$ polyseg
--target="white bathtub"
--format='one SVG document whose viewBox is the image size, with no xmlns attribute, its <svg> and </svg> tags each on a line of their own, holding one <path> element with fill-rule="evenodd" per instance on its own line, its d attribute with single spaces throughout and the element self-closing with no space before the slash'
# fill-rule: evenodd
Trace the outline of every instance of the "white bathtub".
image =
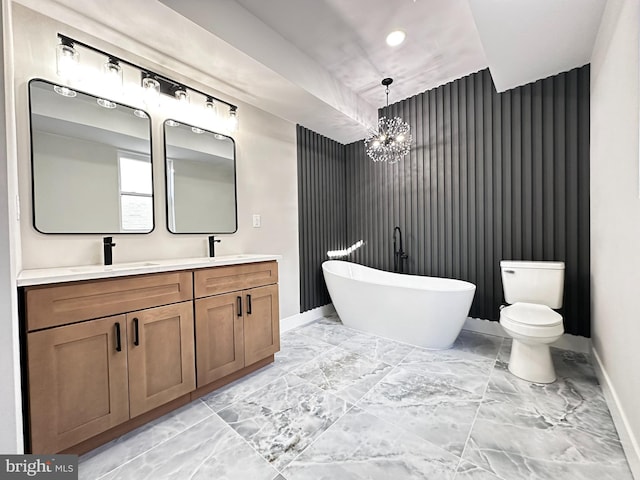
<svg viewBox="0 0 640 480">
<path fill-rule="evenodd" d="M 476 289 L 474 284 L 459 280 L 431 277 L 408 275 L 386 272 L 344 261 L 332 260 L 322 264 L 325 281 L 336 311 L 345 326 L 388 338 L 431 349 L 442 349 L 449 348 L 458 336 L 467 317 Z"/>
</svg>

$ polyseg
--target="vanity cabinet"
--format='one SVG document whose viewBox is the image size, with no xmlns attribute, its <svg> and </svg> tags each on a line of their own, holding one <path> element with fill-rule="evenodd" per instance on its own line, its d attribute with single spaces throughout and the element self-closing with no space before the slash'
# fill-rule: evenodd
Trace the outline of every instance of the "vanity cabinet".
<svg viewBox="0 0 640 480">
<path fill-rule="evenodd" d="M 30 288 L 26 288 L 27 334 L 28 372 L 31 444 L 33 453 L 57 453 L 152 409 L 190 392 L 195 388 L 194 350 L 193 337 L 192 278 L 190 272 L 173 273 Z M 151 306 L 155 304 L 160 306 L 92 320 L 102 313 L 119 313 L 134 306 Z M 175 300 L 185 298 L 190 300 L 172 304 Z M 34 330 L 43 326 L 53 326 L 47 329 Z"/>
<path fill-rule="evenodd" d="M 200 268 L 173 272 L 141 274 L 118 278 L 99 279 L 23 287 L 22 292 L 25 336 L 29 439 L 26 451 L 38 454 L 83 453 L 269 363 L 279 348 L 278 272 L 276 261 L 261 261 L 247 264 Z"/>
<path fill-rule="evenodd" d="M 194 273 L 196 346 L 197 386 L 202 387 L 272 355 L 279 350 L 279 334 L 278 277 L 276 262 L 263 262 L 259 263 L 221 267 L 199 270 Z"/>
</svg>

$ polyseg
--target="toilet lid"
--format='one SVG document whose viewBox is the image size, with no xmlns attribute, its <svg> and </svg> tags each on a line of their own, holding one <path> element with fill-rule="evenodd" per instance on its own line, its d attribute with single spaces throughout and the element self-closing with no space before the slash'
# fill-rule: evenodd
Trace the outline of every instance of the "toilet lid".
<svg viewBox="0 0 640 480">
<path fill-rule="evenodd" d="M 544 326 L 554 326 L 562 323 L 562 316 L 545 305 L 526 303 L 516 303 L 502 309 L 501 314 L 513 322 L 525 325 Z"/>
</svg>

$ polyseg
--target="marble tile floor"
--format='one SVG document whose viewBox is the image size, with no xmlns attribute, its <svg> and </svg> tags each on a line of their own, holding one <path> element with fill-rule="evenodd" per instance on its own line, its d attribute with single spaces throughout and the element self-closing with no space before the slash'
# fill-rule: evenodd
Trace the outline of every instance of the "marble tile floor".
<svg viewBox="0 0 640 480">
<path fill-rule="evenodd" d="M 558 381 L 549 385 L 531 384 L 512 376 L 507 369 L 511 340 L 463 331 L 451 350 L 430 351 L 345 328 L 335 315 L 284 333 L 276 362 L 81 457 L 79 469 L 81 480 L 165 479 L 268 480 L 430 479 L 435 480 L 598 479 L 633 480 L 593 368 L 585 354 L 553 349 Z"/>
</svg>

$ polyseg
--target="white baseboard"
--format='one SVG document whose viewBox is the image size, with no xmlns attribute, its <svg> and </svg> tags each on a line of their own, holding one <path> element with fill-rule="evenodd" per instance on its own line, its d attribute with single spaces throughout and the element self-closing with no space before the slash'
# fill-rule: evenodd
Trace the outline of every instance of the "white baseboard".
<svg viewBox="0 0 640 480">
<path fill-rule="evenodd" d="M 640 479 L 640 445 L 631 428 L 615 389 L 609 377 L 595 348 L 592 348 L 592 352 L 593 362 L 596 374 L 601 386 L 610 411 L 634 478 Z"/>
<path fill-rule="evenodd" d="M 323 317 L 335 313 L 335 309 L 332 303 L 301 313 L 281 319 L 280 324 L 281 333 L 283 333 L 294 328 L 310 323 Z"/>
<path fill-rule="evenodd" d="M 480 333 L 509 338 L 502 327 L 499 322 L 469 317 L 467 317 L 462 329 Z M 568 334 L 564 334 L 561 338 L 552 344 L 551 346 L 562 349 L 583 353 L 591 353 L 591 341 L 589 338 Z"/>
</svg>

